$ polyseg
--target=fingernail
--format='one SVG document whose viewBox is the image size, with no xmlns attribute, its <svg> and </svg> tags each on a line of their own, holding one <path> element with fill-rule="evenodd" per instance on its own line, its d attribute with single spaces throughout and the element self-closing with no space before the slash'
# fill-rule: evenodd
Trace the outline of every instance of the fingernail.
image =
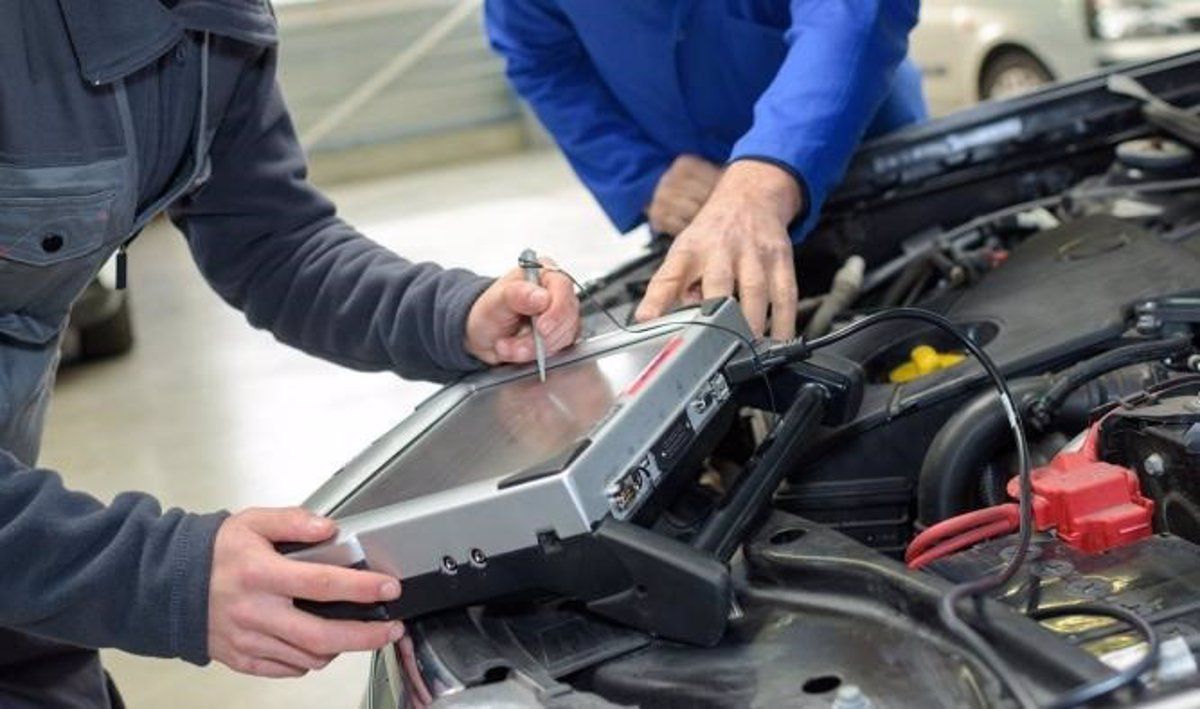
<svg viewBox="0 0 1200 709">
<path fill-rule="evenodd" d="M 311 531 L 315 533 L 328 532 L 332 522 L 328 518 L 320 517 L 311 517 L 308 522 L 308 526 Z"/>
<path fill-rule="evenodd" d="M 541 307 L 548 305 L 550 297 L 548 291 L 542 288 L 537 288 L 531 292 L 531 301 L 534 306 Z"/>
<path fill-rule="evenodd" d="M 380 595 L 383 600 L 393 600 L 399 597 L 400 593 L 400 586 L 398 582 L 393 580 L 389 580 L 381 584 L 380 589 Z"/>
<path fill-rule="evenodd" d="M 405 636 L 405 626 L 401 623 L 395 623 L 389 631 L 389 640 L 392 642 L 396 642 Z"/>
</svg>

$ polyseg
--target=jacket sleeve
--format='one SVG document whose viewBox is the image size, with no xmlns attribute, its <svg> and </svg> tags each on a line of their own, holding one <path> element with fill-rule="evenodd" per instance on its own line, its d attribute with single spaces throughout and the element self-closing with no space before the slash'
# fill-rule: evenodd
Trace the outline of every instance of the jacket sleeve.
<svg viewBox="0 0 1200 709">
<path fill-rule="evenodd" d="M 0 547 L 3 551 L 4 571 L 0 586 L 0 625 L 64 642 L 89 647 L 115 647 L 139 654 L 181 658 L 201 665 L 208 661 L 207 636 L 208 596 L 213 540 L 225 514 L 193 515 L 174 508 L 163 513 L 155 499 L 143 494 L 124 493 L 107 506 L 89 495 L 65 489 L 57 473 L 27 467 L 7 452 L 0 451 Z"/>
<path fill-rule="evenodd" d="M 275 78 L 277 52 L 264 49 L 242 74 L 226 115 L 222 119 L 210 149 L 211 173 L 206 184 L 170 208 L 170 216 L 185 235 L 194 258 L 208 282 L 227 302 L 243 311 L 251 325 L 271 331 L 277 339 L 314 355 L 360 370 L 393 370 L 408 378 L 444 381 L 482 365 L 464 350 L 465 322 L 471 305 L 491 281 L 461 270 L 446 270 L 432 264 L 413 264 L 363 236 L 336 216 L 334 205 L 308 182 L 305 160 Z"/>
<path fill-rule="evenodd" d="M 801 236 L 811 229 L 829 192 L 840 180 L 858 143 L 891 89 L 894 73 L 907 54 L 908 34 L 917 21 L 919 0 L 791 0 L 791 25 L 784 37 L 790 48 L 776 76 L 755 104 L 753 126 L 734 146 L 730 160 L 752 158 L 772 162 L 794 173 L 806 198 L 801 228 L 792 232 Z"/>
<path fill-rule="evenodd" d="M 640 224 L 657 183 L 675 157 L 655 143 L 632 120 L 603 83 L 567 18 L 544 0 L 486 0 L 485 25 L 492 47 L 505 58 L 507 76 L 519 95 L 526 100 L 618 230 L 629 231 Z"/>
</svg>

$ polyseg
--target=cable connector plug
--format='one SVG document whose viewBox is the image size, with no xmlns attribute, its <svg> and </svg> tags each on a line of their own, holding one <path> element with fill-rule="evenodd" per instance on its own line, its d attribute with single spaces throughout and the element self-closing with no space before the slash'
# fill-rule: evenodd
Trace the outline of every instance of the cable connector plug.
<svg viewBox="0 0 1200 709">
<path fill-rule="evenodd" d="M 780 342 L 762 340 L 755 344 L 753 352 L 739 354 L 725 366 L 725 375 L 731 385 L 738 384 L 770 372 L 783 365 L 807 359 L 812 350 L 803 336 Z"/>
</svg>

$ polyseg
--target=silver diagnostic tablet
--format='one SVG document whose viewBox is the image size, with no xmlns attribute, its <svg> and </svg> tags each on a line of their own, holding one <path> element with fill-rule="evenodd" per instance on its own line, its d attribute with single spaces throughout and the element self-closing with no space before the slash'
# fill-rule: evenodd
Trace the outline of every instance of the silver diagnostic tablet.
<svg viewBox="0 0 1200 709">
<path fill-rule="evenodd" d="M 387 610 L 390 616 L 408 617 L 530 589 L 559 590 L 586 570 L 589 544 L 576 544 L 606 520 L 634 522 L 677 474 L 694 473 L 696 451 L 707 452 L 714 440 L 709 425 L 728 409 L 731 393 L 720 370 L 750 333 L 734 301 L 720 300 L 679 312 L 631 332 L 615 332 L 593 338 L 550 360 L 547 381 L 542 384 L 531 367 L 485 370 L 443 389 L 334 476 L 307 501 L 305 506 L 339 520 L 339 534 L 332 542 L 291 552 L 293 558 L 349 566 L 365 566 L 404 579 L 404 596 Z"/>
</svg>

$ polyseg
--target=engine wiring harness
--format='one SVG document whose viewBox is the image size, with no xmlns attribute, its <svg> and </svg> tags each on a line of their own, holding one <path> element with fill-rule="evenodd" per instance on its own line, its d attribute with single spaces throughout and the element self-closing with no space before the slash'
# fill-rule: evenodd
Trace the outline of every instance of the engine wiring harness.
<svg viewBox="0 0 1200 709">
<path fill-rule="evenodd" d="M 1077 510 L 1078 493 L 1050 494 L 1048 486 L 1041 486 L 1043 500 L 1040 504 L 1022 413 L 1001 371 L 979 344 L 947 318 L 931 311 L 913 307 L 894 307 L 870 313 L 823 336 L 809 340 L 802 336 L 785 342 L 755 344 L 740 332 L 706 323 L 686 323 L 722 329 L 739 341 L 748 351 L 727 364 L 724 370 L 731 385 L 758 377 L 763 381 L 772 409 L 778 411 L 770 381 L 770 372 L 784 365 L 807 359 L 813 352 L 885 322 L 901 320 L 917 321 L 932 325 L 954 338 L 982 366 L 998 392 L 1017 450 L 1017 473 L 1008 490 L 1017 500 L 1016 505 L 980 510 L 975 518 L 967 515 L 946 529 L 954 531 L 948 540 L 930 544 L 922 553 L 935 555 L 923 563 L 928 563 L 953 547 L 960 548 L 1015 529 L 1019 534 L 1015 551 L 999 571 L 952 586 L 940 601 L 938 613 L 944 626 L 967 645 L 1003 684 L 1023 709 L 1044 706 L 1055 709 L 1078 706 L 1137 682 L 1141 675 L 1157 666 L 1160 640 L 1152 625 L 1127 610 L 1099 603 L 1044 610 L 1030 609 L 1032 618 L 1039 620 L 1056 615 L 1091 615 L 1107 617 L 1135 628 L 1146 638 L 1148 650 L 1137 663 L 1104 679 L 1076 687 L 1048 703 L 1039 702 L 982 635 L 962 617 L 961 610 L 989 592 L 1008 583 L 1024 565 L 1029 555 L 1033 534 L 1040 525 L 1061 525 L 1065 528 L 1079 520 L 1061 509 Z M 549 267 L 538 263 L 529 265 L 562 274 L 619 329 L 628 332 L 653 331 L 658 325 L 631 327 L 620 322 L 586 287 L 561 267 Z M 1175 189 L 1200 185 L 1200 178 L 1165 184 L 1158 189 Z M 930 536 L 934 539 L 948 534 Z"/>
</svg>

